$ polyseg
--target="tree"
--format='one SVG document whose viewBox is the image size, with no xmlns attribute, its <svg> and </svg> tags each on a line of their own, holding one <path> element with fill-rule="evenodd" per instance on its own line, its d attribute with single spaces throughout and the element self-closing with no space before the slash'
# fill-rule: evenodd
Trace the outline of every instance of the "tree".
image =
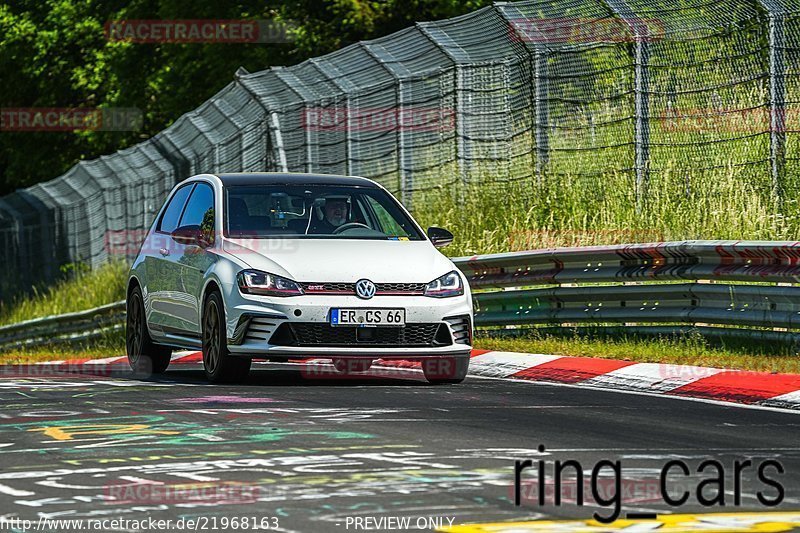
<svg viewBox="0 0 800 533">
<path fill-rule="evenodd" d="M 356 41 L 385 35 L 421 20 L 445 18 L 475 9 L 483 0 L 460 3 L 453 0 L 364 2 L 342 0 L 285 2 L 280 0 L 238 0 L 230 3 L 207 0 L 10 0 L 0 6 L 0 70 L 3 74 L 0 108 L 56 107 L 61 108 L 139 108 L 144 118 L 139 131 L 3 132 L 0 138 L 0 195 L 59 176 L 81 159 L 92 159 L 151 137 L 183 114 L 195 108 L 232 81 L 235 70 L 241 65 L 253 73 L 273 65 L 296 63 L 313 56 L 326 53 Z M 128 19 L 244 19 L 290 21 L 294 26 L 294 42 L 280 44 L 246 43 L 137 43 L 108 40 L 104 32 L 107 21 Z"/>
</svg>

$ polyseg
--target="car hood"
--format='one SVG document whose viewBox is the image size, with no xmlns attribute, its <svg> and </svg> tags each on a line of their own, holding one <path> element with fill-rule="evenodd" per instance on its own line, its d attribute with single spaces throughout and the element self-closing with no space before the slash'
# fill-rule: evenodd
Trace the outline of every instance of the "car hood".
<svg viewBox="0 0 800 533">
<path fill-rule="evenodd" d="M 419 283 L 431 281 L 455 268 L 452 262 L 438 251 L 427 241 L 411 241 L 338 239 L 334 240 L 316 239 L 225 239 L 223 246 L 226 252 L 237 257 L 251 268 L 268 272 L 302 282 L 354 282 L 363 278 L 378 282 L 398 282 Z"/>
</svg>

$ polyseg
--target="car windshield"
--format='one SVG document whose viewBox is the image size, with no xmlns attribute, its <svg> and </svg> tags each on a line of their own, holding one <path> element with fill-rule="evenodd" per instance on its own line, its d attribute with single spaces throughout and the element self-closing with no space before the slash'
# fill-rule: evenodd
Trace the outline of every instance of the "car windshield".
<svg viewBox="0 0 800 533">
<path fill-rule="evenodd" d="M 226 187 L 224 220 L 225 236 L 236 238 L 334 238 L 388 240 L 423 240 L 424 238 L 394 198 L 382 189 L 353 186 L 315 185 L 239 185 Z"/>
</svg>

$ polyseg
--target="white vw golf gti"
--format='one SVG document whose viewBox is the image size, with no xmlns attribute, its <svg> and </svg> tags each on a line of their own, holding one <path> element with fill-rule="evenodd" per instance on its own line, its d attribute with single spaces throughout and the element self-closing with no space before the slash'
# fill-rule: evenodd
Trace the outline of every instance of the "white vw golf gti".
<svg viewBox="0 0 800 533">
<path fill-rule="evenodd" d="M 289 173 L 202 174 L 182 182 L 174 188 L 156 218 L 130 271 L 127 289 L 127 352 L 132 368 L 156 373 L 166 371 L 173 348 L 202 349 L 205 373 L 212 383 L 245 379 L 253 359 L 284 360 L 307 357 L 331 359 L 338 371 L 367 370 L 375 359 L 420 360 L 427 380 L 436 383 L 458 383 L 467 375 L 472 338 L 472 300 L 467 282 L 451 261 L 436 249 L 453 241 L 450 232 L 433 226 L 425 233 L 396 199 L 378 184 L 365 178 Z"/>
</svg>

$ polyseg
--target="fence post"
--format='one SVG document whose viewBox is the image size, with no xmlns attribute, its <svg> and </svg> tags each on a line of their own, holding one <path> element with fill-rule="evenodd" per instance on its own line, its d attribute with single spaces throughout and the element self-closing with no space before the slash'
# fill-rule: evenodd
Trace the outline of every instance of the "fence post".
<svg viewBox="0 0 800 533">
<path fill-rule="evenodd" d="M 339 103 L 341 98 L 344 98 L 345 127 L 344 131 L 345 139 L 345 155 L 344 153 L 345 169 L 344 174 L 351 174 L 352 144 L 350 114 L 350 85 L 346 83 L 342 83 L 339 78 L 341 77 L 340 73 L 326 61 L 322 61 L 318 58 L 313 58 L 308 61 L 331 83 L 339 90 L 340 94 L 334 97 L 335 106 L 334 109 L 334 120 L 339 121 L 339 114 L 342 109 Z"/>
<path fill-rule="evenodd" d="M 402 79 L 396 78 L 396 92 L 397 106 L 396 117 L 397 131 L 398 167 L 402 202 L 408 210 L 412 210 L 413 190 L 413 174 L 410 169 L 407 159 L 406 134 L 405 127 L 405 104 L 404 83 Z"/>
<path fill-rule="evenodd" d="M 782 198 L 785 173 L 785 162 L 786 158 L 785 147 L 786 136 L 785 119 L 785 85 L 784 52 L 785 43 L 784 34 L 784 15 L 770 12 L 769 34 L 770 56 L 770 120 L 771 142 L 770 154 L 772 167 L 773 189 L 775 195 L 778 200 Z"/>
<path fill-rule="evenodd" d="M 772 190 L 776 201 L 779 202 L 783 199 L 786 155 L 785 144 L 786 140 L 785 111 L 785 53 L 784 10 L 779 3 L 772 0 L 757 0 L 763 9 L 768 12 L 769 30 L 768 36 L 769 48 L 770 130 L 770 155 Z"/>
<path fill-rule="evenodd" d="M 634 12 L 627 4 L 625 0 L 605 0 L 612 12 L 624 22 L 632 31 L 634 38 L 634 95 L 635 99 L 634 118 L 634 138 L 637 210 L 641 209 L 649 178 L 650 155 L 649 151 L 650 145 L 649 72 L 648 68 L 649 58 L 649 30 L 646 22 L 637 18 Z"/>
<path fill-rule="evenodd" d="M 536 176 L 539 183 L 543 181 L 544 172 L 549 159 L 549 139 L 548 135 L 549 117 L 548 94 L 547 55 L 541 46 L 536 45 L 534 56 L 534 110 L 536 154 Z"/>
<path fill-rule="evenodd" d="M 350 93 L 345 92 L 343 93 L 345 106 L 345 151 L 346 149 L 345 167 L 347 175 L 353 175 L 353 124 L 351 118 L 351 102 Z"/>
<path fill-rule="evenodd" d="M 161 134 L 151 139 L 151 144 L 162 157 L 173 167 L 174 177 L 174 183 L 169 185 L 168 190 L 174 185 L 189 177 L 191 172 L 191 166 L 189 161 L 174 145 L 171 139 L 164 134 Z M 164 140 L 168 141 L 171 146 L 166 146 L 163 142 Z"/>
<path fill-rule="evenodd" d="M 769 13 L 769 103 L 770 159 L 772 166 L 772 189 L 776 199 L 780 202 L 783 196 L 784 178 L 786 174 L 786 79 L 784 57 L 784 49 L 786 45 L 784 34 L 784 11 L 771 0 L 762 0 Z"/>
<path fill-rule="evenodd" d="M 463 99 L 464 95 L 463 82 L 463 69 L 459 63 L 454 63 L 455 88 L 454 101 L 455 106 L 454 115 L 456 130 L 456 161 L 460 178 L 462 183 L 462 192 L 468 181 L 465 159 L 466 159 L 466 151 L 465 140 L 466 135 L 465 128 L 465 122 L 463 114 Z"/>
<path fill-rule="evenodd" d="M 16 274 L 17 290 L 21 286 L 28 290 L 32 282 L 30 264 L 26 265 L 22 260 L 23 256 L 22 249 L 30 254 L 29 246 L 26 238 L 22 213 L 13 207 L 4 199 L 0 199 L 0 208 L 9 214 L 12 220 L 13 233 L 11 238 L 15 245 L 15 256 L 13 261 L 17 264 L 11 270 Z M 12 250 L 5 250 L 4 255 L 11 257 Z M 9 199 L 10 195 L 5 197 Z"/>
<path fill-rule="evenodd" d="M 535 20 L 525 15 L 512 3 L 494 1 L 494 5 L 499 14 L 505 19 L 515 39 L 521 43 L 529 62 L 532 79 L 531 103 L 533 107 L 532 123 L 531 128 L 534 146 L 531 153 L 533 170 L 537 183 L 541 184 L 549 158 L 549 143 L 548 128 L 549 124 L 548 85 L 548 73 L 547 36 L 542 33 Z"/>
<path fill-rule="evenodd" d="M 271 128 L 275 137 L 275 147 L 278 153 L 278 163 L 281 172 L 288 172 L 288 168 L 286 155 L 283 142 L 278 113 L 274 111 L 270 113 L 271 124 Z"/>
<path fill-rule="evenodd" d="M 280 166 L 280 170 L 286 172 L 287 168 L 286 158 L 283 146 L 281 134 L 279 127 L 279 121 L 276 113 L 270 111 L 266 105 L 259 96 L 248 84 L 243 82 L 241 79 L 249 73 L 245 68 L 239 67 L 233 76 L 235 80 L 251 97 L 261 108 L 265 114 L 260 124 L 266 123 L 265 157 L 264 158 L 265 170 L 273 170 L 272 163 L 274 161 L 273 146 L 270 133 L 272 130 L 276 136 L 275 148 L 279 150 L 278 159 Z"/>
<path fill-rule="evenodd" d="M 649 179 L 650 151 L 650 123 L 649 94 L 649 72 L 648 68 L 649 56 L 649 44 L 646 36 L 642 36 L 637 32 L 635 38 L 635 164 L 637 191 L 637 207 L 641 208 L 642 200 L 645 194 Z"/>
</svg>

